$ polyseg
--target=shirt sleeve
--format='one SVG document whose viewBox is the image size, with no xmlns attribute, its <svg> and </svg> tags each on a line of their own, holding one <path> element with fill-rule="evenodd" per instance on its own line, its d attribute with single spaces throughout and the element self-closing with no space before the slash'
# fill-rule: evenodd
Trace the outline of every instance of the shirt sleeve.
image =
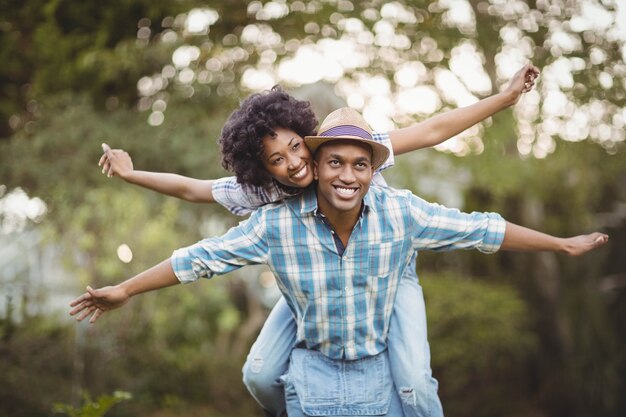
<svg viewBox="0 0 626 417">
<path fill-rule="evenodd" d="M 390 151 L 388 159 L 375 171 L 378 173 L 388 168 L 393 166 L 395 164 L 395 160 L 392 146 L 390 138 L 388 132 L 374 132 L 372 135 L 373 140 L 387 147 Z"/>
<path fill-rule="evenodd" d="M 253 207 L 253 203 L 243 190 L 242 186 L 236 181 L 236 177 L 232 176 L 216 179 L 212 185 L 212 193 L 215 201 L 227 209 L 233 214 L 241 216 L 247 215 L 257 207 Z"/>
<path fill-rule="evenodd" d="M 437 204 L 429 203 L 412 194 L 411 199 L 411 213 L 415 227 L 414 234 L 414 243 L 417 248 L 439 251 L 447 251 L 459 249 L 475 249 L 484 253 L 492 253 L 497 251 L 500 247 L 504 238 L 506 222 L 498 213 L 486 213 L 480 212 L 464 213 L 456 209 L 451 209 Z"/>
<path fill-rule="evenodd" d="M 247 265 L 262 264 L 267 263 L 268 247 L 265 241 L 264 224 L 264 215 L 263 211 L 257 211 L 247 220 L 232 228 L 223 236 L 205 239 L 191 246 L 173 251 L 171 259 L 171 265 L 178 280 L 183 283 L 193 282 L 200 278 L 210 278 L 215 275 L 225 274 Z"/>
<path fill-rule="evenodd" d="M 276 184 L 271 183 L 266 187 L 247 184 L 241 184 L 237 182 L 236 177 L 233 176 L 217 179 L 213 182 L 212 191 L 215 201 L 227 209 L 235 215 L 244 216 L 251 213 L 262 206 L 282 200 L 296 194 L 290 194 L 280 188 Z"/>
</svg>

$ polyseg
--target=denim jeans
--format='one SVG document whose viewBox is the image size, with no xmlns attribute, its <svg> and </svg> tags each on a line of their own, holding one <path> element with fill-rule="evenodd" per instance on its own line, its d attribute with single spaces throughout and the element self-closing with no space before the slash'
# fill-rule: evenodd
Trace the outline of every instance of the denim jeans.
<svg viewBox="0 0 626 417">
<path fill-rule="evenodd" d="M 443 417 L 443 409 L 437 393 L 438 387 L 438 382 L 432 375 L 430 364 L 430 350 L 427 335 L 427 327 L 425 305 L 422 289 L 414 272 L 410 277 L 406 272 L 401 280 L 395 302 L 388 335 L 388 350 L 392 377 L 402 403 L 405 417 Z"/>
<path fill-rule="evenodd" d="M 341 417 L 346 416 L 385 416 L 402 417 L 403 413 L 399 398 L 393 387 L 389 366 L 387 351 L 371 357 L 353 361 L 333 360 L 314 350 L 294 349 L 291 355 L 289 370 L 284 379 L 288 417 L 327 416 Z"/>
<path fill-rule="evenodd" d="M 427 337 L 426 314 L 423 293 L 415 274 L 415 257 L 408 266 L 400 282 L 389 329 L 388 338 L 389 363 L 393 381 L 398 393 L 403 411 L 406 417 L 443 417 L 443 411 L 437 392 L 438 383 L 432 376 L 430 365 L 430 352 Z M 249 354 L 243 369 L 243 377 L 244 383 L 253 397 L 272 416 L 283 416 L 285 412 L 285 392 L 279 378 L 287 372 L 290 354 L 295 344 L 296 332 L 296 324 L 292 314 L 284 299 L 281 298 L 271 312 Z"/>
<path fill-rule="evenodd" d="M 287 373 L 290 355 L 295 345 L 297 326 L 291 311 L 283 297 L 281 297 L 273 308 L 250 351 L 242 370 L 243 374 L 243 382 L 252 396 L 270 416 L 281 417 L 286 415 L 285 394 L 280 377 Z"/>
</svg>

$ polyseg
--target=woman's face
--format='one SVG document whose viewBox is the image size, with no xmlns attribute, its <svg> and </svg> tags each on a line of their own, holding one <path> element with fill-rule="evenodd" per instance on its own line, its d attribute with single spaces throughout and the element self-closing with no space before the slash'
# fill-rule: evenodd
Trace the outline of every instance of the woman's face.
<svg viewBox="0 0 626 417">
<path fill-rule="evenodd" d="M 311 184 L 313 177 L 312 157 L 311 153 L 305 144 L 303 138 L 291 130 L 279 127 L 274 129 L 276 137 L 266 135 L 263 139 L 264 154 L 263 161 L 264 166 L 271 176 L 276 180 L 285 186 L 299 188 L 304 188 Z"/>
</svg>

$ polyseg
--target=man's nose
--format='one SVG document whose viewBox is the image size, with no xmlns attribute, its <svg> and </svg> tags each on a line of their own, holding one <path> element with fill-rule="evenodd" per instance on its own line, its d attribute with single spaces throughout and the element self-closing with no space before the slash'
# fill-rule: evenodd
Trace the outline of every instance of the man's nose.
<svg viewBox="0 0 626 417">
<path fill-rule="evenodd" d="M 355 178 L 354 172 L 351 166 L 347 165 L 345 165 L 342 169 L 340 173 L 339 179 L 343 182 L 346 183 L 352 183 L 356 181 L 356 176 Z"/>
</svg>

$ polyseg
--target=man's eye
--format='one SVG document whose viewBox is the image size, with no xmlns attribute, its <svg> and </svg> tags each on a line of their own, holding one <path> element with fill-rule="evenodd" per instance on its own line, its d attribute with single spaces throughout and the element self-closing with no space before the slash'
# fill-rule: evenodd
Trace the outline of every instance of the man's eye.
<svg viewBox="0 0 626 417">
<path fill-rule="evenodd" d="M 293 149 L 296 150 L 300 147 L 300 143 L 299 142 L 295 144 L 294 143 Z"/>
<path fill-rule="evenodd" d="M 333 160 L 329 161 L 329 164 L 332 166 L 337 166 L 339 165 L 339 161 L 337 160 Z"/>
</svg>

